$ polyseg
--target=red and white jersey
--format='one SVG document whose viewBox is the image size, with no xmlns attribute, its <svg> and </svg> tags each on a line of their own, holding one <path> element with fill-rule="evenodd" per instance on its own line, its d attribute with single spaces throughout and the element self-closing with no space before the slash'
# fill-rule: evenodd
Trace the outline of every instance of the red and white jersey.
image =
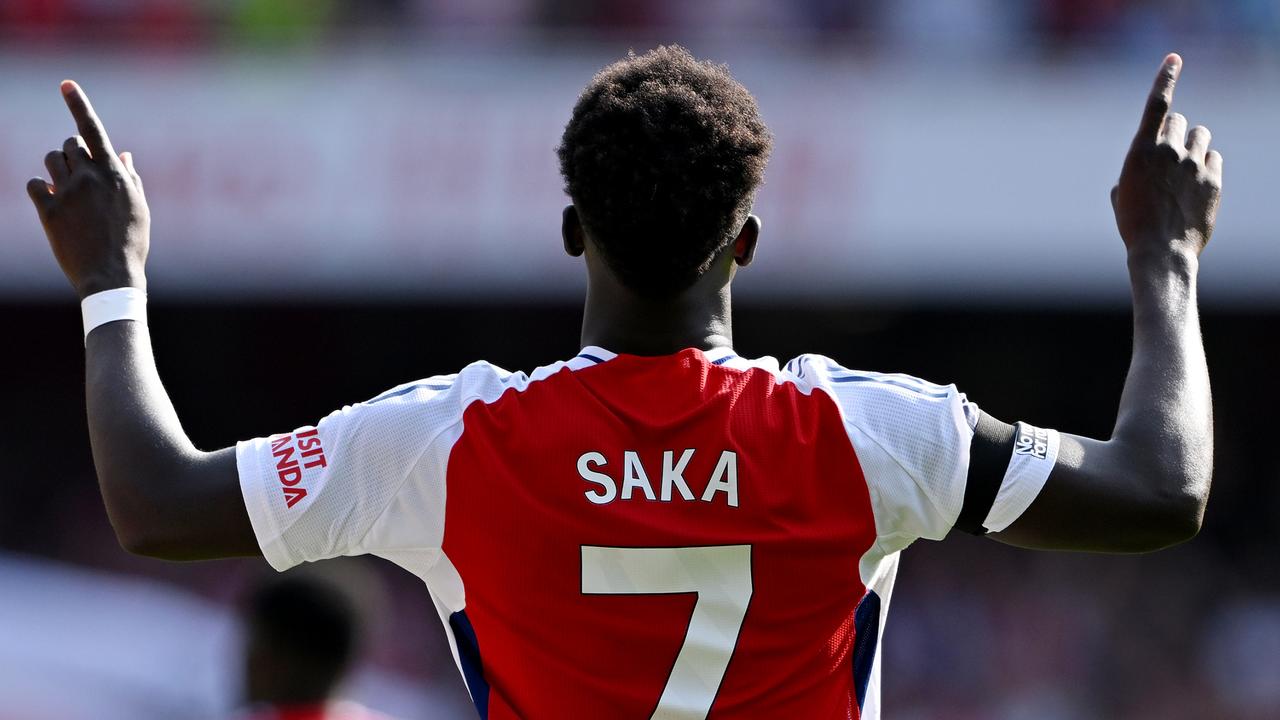
<svg viewBox="0 0 1280 720">
<path fill-rule="evenodd" d="M 588 346 L 580 355 L 525 375 L 480 362 L 454 374 L 411 383 L 331 414 L 314 427 L 238 444 L 237 459 L 246 505 L 264 555 L 275 569 L 342 555 L 374 554 L 396 563 L 423 579 L 444 622 L 457 660 L 482 718 L 879 718 L 879 644 L 901 550 L 917 538 L 942 539 L 962 509 L 976 409 L 958 390 L 905 376 L 847 370 L 822 356 L 804 355 L 781 367 L 771 358 L 745 360 L 724 349 L 642 358 Z M 1036 446 L 1011 466 L 984 525 L 996 532 L 1015 520 L 1034 499 L 1056 459 L 1057 433 L 1038 431 Z"/>
</svg>

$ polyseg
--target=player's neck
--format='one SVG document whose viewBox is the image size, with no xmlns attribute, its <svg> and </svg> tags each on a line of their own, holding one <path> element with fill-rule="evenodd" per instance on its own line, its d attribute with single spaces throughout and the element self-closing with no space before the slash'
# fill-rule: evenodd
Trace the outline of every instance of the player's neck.
<svg viewBox="0 0 1280 720">
<path fill-rule="evenodd" d="M 594 278 L 589 284 L 584 312 L 581 340 L 583 346 L 593 345 L 618 353 L 653 356 L 671 354 L 686 348 L 710 349 L 716 347 L 732 347 L 731 296 L 729 285 L 724 283 L 714 287 L 703 287 L 701 282 L 678 297 L 667 300 L 655 300 L 639 297 L 613 282 L 596 282 Z"/>
</svg>

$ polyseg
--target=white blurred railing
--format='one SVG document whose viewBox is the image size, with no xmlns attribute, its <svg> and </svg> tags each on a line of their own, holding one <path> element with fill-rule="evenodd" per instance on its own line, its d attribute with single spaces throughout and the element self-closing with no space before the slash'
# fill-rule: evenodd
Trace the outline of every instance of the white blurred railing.
<svg viewBox="0 0 1280 720">
<path fill-rule="evenodd" d="M 153 213 L 152 292 L 192 298 L 263 297 L 448 297 L 467 301 L 526 296 L 564 299 L 581 289 L 580 267 L 561 252 L 558 233 L 563 196 L 553 151 L 577 93 L 609 55 L 582 49 L 493 52 L 348 49 L 326 54 L 8 54 L 0 62 L 0 296 L 64 296 L 65 289 L 22 188 L 27 177 L 43 173 L 41 157 L 73 131 L 56 89 L 64 75 L 85 85 L 119 148 L 134 151 Z M 1123 251 L 1113 229 L 1108 198 L 1157 61 L 1043 66 L 859 60 L 784 50 L 754 54 L 744 51 L 719 55 L 755 94 L 776 137 L 776 150 L 757 207 L 765 228 L 758 264 L 741 278 L 746 295 L 896 301 L 1050 302 L 1121 301 L 1127 296 Z M 1280 302 L 1280 216 L 1280 144 L 1273 138 L 1280 106 L 1280 77 L 1266 66 L 1201 62 L 1190 52 L 1175 107 L 1214 131 L 1214 143 L 1226 156 L 1225 193 L 1218 234 L 1203 260 L 1203 294 L 1207 302 L 1273 306 Z"/>
<path fill-rule="evenodd" d="M 240 701 L 243 667 L 240 620 L 227 608 L 162 583 L 0 552 L 0 713 L 3 720 L 131 720 L 168 718 L 215 720 L 233 717 Z M 362 661 L 343 695 L 406 720 L 440 720 L 456 716 L 429 677 L 407 678 Z"/>
</svg>

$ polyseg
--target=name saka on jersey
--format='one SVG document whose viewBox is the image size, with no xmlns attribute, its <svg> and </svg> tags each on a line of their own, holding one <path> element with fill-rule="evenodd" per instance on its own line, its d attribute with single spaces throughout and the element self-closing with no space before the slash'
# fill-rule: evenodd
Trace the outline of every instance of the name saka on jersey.
<svg viewBox="0 0 1280 720">
<path fill-rule="evenodd" d="M 879 718 L 879 647 L 901 550 L 919 538 L 942 539 L 955 523 L 963 504 L 976 409 L 957 389 L 902 375 L 851 371 L 820 355 L 803 355 L 781 367 L 772 359 L 745 360 L 726 348 L 641 358 L 588 346 L 576 357 L 524 375 L 477 362 L 458 373 L 403 385 L 290 434 L 239 443 L 237 463 L 249 516 L 265 557 L 277 569 L 340 555 L 374 554 L 418 575 L 429 590 L 476 708 L 484 718 Z M 996 532 L 1011 524 L 1037 496 L 1057 456 L 1058 433 L 1019 425 L 1019 448 L 982 526 Z M 322 447 L 326 461 L 280 475 L 280 455 L 299 437 L 298 455 Z"/>
<path fill-rule="evenodd" d="M 577 459 L 577 470 L 583 480 L 598 487 L 585 491 L 586 499 L 595 504 L 608 504 L 619 498 L 624 501 L 632 500 L 636 490 L 648 501 L 672 502 L 674 489 L 684 501 L 693 501 L 695 497 L 682 474 L 696 451 L 691 448 L 683 451 L 678 461 L 674 461 L 675 451 L 663 450 L 660 495 L 656 496 L 637 451 L 625 450 L 623 456 L 623 476 L 621 493 L 618 492 L 618 485 L 610 475 L 591 468 L 605 466 L 608 462 L 605 455 L 597 450 L 585 453 Z M 738 507 L 737 454 L 725 449 L 720 454 L 712 474 L 699 498 L 703 502 L 712 503 L 720 493 L 724 495 L 723 501 L 730 507 Z"/>
</svg>

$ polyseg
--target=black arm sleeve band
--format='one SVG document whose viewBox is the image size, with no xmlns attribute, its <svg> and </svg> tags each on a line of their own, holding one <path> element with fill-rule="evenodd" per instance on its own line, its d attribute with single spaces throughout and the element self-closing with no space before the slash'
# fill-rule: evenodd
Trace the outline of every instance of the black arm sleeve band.
<svg viewBox="0 0 1280 720">
<path fill-rule="evenodd" d="M 1014 448 L 1016 428 L 980 411 L 971 445 L 969 468 L 962 508 L 954 527 L 972 535 L 985 535 L 988 531 L 982 524 L 990 512 L 1008 469 Z"/>
</svg>

